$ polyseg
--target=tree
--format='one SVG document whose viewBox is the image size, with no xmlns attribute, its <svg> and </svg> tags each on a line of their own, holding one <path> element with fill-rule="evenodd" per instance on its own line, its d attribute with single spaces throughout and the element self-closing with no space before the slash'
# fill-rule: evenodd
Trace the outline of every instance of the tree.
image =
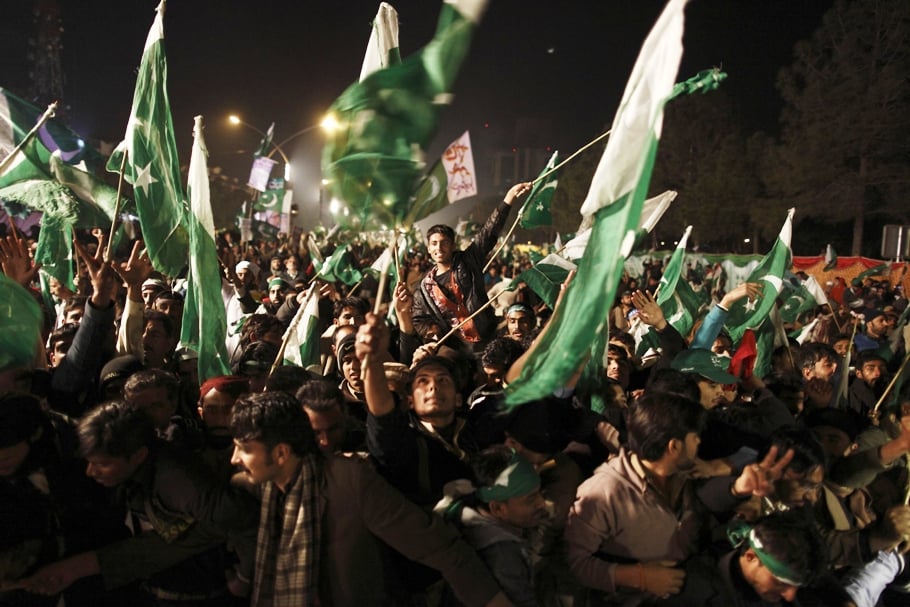
<svg viewBox="0 0 910 607">
<path fill-rule="evenodd" d="M 910 87 L 906 84 L 910 66 L 910 3 L 905 0 L 839 0 L 824 17 L 821 26 L 809 40 L 796 44 L 794 63 L 779 74 L 777 86 L 786 103 L 782 116 L 781 142 L 775 154 L 776 166 L 765 176 L 770 190 L 797 207 L 801 217 L 829 223 L 853 221 L 852 255 L 862 254 L 865 222 L 869 216 L 884 215 L 907 221 L 906 200 L 910 183 Z"/>
<path fill-rule="evenodd" d="M 672 242 L 679 238 L 687 225 L 693 225 L 693 241 L 703 247 L 739 251 L 746 236 L 755 242 L 748 212 L 757 198 L 760 186 L 750 158 L 740 119 L 727 94 L 722 89 L 703 95 L 694 95 L 677 98 L 668 104 L 651 186 L 651 196 L 669 189 L 678 190 L 679 196 L 655 230 L 655 239 Z"/>
</svg>

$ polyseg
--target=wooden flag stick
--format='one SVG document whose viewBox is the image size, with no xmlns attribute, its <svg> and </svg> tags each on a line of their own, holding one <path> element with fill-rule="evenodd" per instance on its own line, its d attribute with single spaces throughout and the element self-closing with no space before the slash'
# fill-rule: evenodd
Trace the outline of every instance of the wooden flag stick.
<svg viewBox="0 0 910 607">
<path fill-rule="evenodd" d="M 580 148 L 571 155 L 549 170 L 540 175 L 531 182 L 532 187 L 545 178 L 562 167 L 588 149 L 611 134 L 612 130 L 608 130 Z M 492 255 L 483 269 L 483 273 L 488 270 L 493 260 L 497 257 L 516 228 L 522 216 L 521 209 L 515 220 L 500 245 Z"/>
<path fill-rule="evenodd" d="M 116 195 L 114 212 L 111 221 L 111 227 L 109 236 L 104 255 L 104 260 L 108 262 L 111 260 L 112 245 L 118 222 L 121 202 L 122 189 L 124 180 L 125 165 L 127 160 L 128 150 L 124 148 L 119 174 L 117 193 Z"/>
<path fill-rule="evenodd" d="M 56 101 L 50 104 L 37 122 L 32 128 L 14 148 L 0 163 L 0 175 L 11 165 L 18 154 L 31 140 L 50 118 L 54 117 L 58 104 Z"/>
<path fill-rule="evenodd" d="M 905 357 L 900 367 L 873 408 L 870 415 L 874 418 L 877 413 L 904 370 L 910 358 L 910 352 Z"/>
<path fill-rule="evenodd" d="M 392 259 L 386 259 L 380 270 L 381 272 L 375 303 L 374 302 L 373 314 L 378 315 L 380 311 L 384 294 L 388 280 L 388 270 L 391 260 Z M 362 364 L 363 368 L 368 368 L 370 363 L 370 355 L 368 352 L 364 357 Z M 393 256 L 396 251 L 396 243 L 394 240 L 390 245 L 390 252 Z"/>
</svg>

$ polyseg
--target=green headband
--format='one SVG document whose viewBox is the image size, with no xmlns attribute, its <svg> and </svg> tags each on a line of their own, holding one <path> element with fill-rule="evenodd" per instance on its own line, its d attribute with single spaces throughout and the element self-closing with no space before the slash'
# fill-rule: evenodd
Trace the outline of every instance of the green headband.
<svg viewBox="0 0 910 607">
<path fill-rule="evenodd" d="M 727 532 L 728 538 L 733 546 L 737 547 L 745 543 L 752 549 L 760 561 L 771 573 L 777 579 L 786 584 L 799 587 L 803 585 L 802 576 L 800 576 L 789 566 L 764 550 L 763 543 L 756 535 L 753 527 L 744 521 L 740 521 L 731 525 Z"/>
<path fill-rule="evenodd" d="M 283 279 L 279 278 L 274 278 L 270 280 L 269 279 L 268 286 L 270 289 L 276 286 L 285 287 L 288 285 L 287 284 Z"/>
<path fill-rule="evenodd" d="M 492 486 L 479 487 L 476 491 L 477 497 L 486 504 L 492 501 L 504 501 L 514 497 L 519 497 L 527 495 L 538 489 L 540 485 L 539 475 L 530 463 L 518 453 L 513 451 L 511 459 L 508 465 L 500 474 Z"/>
</svg>

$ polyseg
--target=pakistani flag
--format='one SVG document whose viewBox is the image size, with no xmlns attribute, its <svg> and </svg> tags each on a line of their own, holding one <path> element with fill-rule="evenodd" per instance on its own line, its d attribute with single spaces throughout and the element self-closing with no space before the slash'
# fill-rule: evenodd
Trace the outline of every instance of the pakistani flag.
<svg viewBox="0 0 910 607">
<path fill-rule="evenodd" d="M 227 354 L 225 343 L 227 328 L 226 315 L 221 288 L 221 271 L 216 247 L 207 164 L 207 151 L 203 135 L 202 116 L 197 116 L 195 120 L 194 139 L 188 174 L 188 195 L 191 212 L 187 219 L 189 242 L 189 271 L 187 277 L 187 291 L 183 314 L 180 339 L 184 346 L 198 353 L 198 370 L 200 382 L 212 377 L 230 374 L 229 358 Z"/>
<path fill-rule="evenodd" d="M 804 314 L 813 310 L 818 306 L 827 304 L 827 298 L 815 279 L 811 276 L 805 281 L 798 281 L 794 284 L 793 279 L 784 281 L 782 291 L 784 302 L 780 310 L 782 321 L 786 323 L 793 323 Z"/>
<path fill-rule="evenodd" d="M 742 299 L 732 305 L 726 320 L 725 326 L 734 344 L 738 342 L 747 328 L 757 329 L 769 314 L 783 287 L 783 278 L 786 271 L 790 269 L 792 256 L 790 247 L 792 232 L 792 220 L 795 209 L 790 209 L 776 241 L 771 250 L 747 278 L 746 282 L 764 282 L 762 294 L 754 300 Z"/>
<path fill-rule="evenodd" d="M 591 350 L 595 338 L 603 332 L 623 268 L 624 259 L 631 252 L 652 171 L 662 124 L 664 104 L 671 96 L 682 53 L 685 0 L 670 0 L 645 42 L 634 67 L 613 122 L 612 133 L 581 210 L 583 215 L 595 215 L 591 236 L 575 277 L 545 331 L 530 355 L 519 378 L 506 388 L 506 402 L 512 406 L 544 397 L 565 386 L 571 376 L 579 369 Z"/>
<path fill-rule="evenodd" d="M 340 282 L 351 287 L 362 280 L 362 273 L 355 267 L 352 253 L 347 245 L 339 245 L 331 256 L 324 261 L 317 275 L 317 277 L 329 282 Z"/>
<path fill-rule="evenodd" d="M 866 278 L 871 278 L 871 277 L 884 275 L 889 273 L 891 267 L 890 263 L 886 262 L 868 269 L 856 276 L 853 280 L 853 282 L 859 281 L 859 283 L 864 282 Z"/>
<path fill-rule="evenodd" d="M 313 286 L 288 328 L 285 335 L 286 342 L 283 361 L 287 365 L 294 365 L 306 368 L 312 365 L 318 365 L 320 361 L 319 304 L 318 288 Z"/>
<path fill-rule="evenodd" d="M 283 208 L 283 203 L 287 190 L 284 178 L 274 178 L 269 180 L 266 190 L 260 196 L 253 208 L 255 212 L 268 212 L 281 213 Z"/>
<path fill-rule="evenodd" d="M 401 227 L 408 212 L 410 198 L 424 161 L 424 151 L 435 133 L 441 108 L 450 101 L 452 88 L 459 68 L 468 51 L 473 33 L 488 0 L 448 0 L 442 6 L 438 27 L 433 40 L 417 54 L 384 69 L 374 72 L 361 82 L 352 85 L 337 98 L 330 110 L 340 125 L 325 146 L 323 156 L 323 173 L 330 182 L 332 194 L 344 202 L 345 212 L 338 218 L 361 230 L 371 227 Z"/>
<path fill-rule="evenodd" d="M 259 146 L 254 153 L 254 157 L 269 157 L 274 137 L 275 125 L 273 121 L 261 140 Z"/>
<path fill-rule="evenodd" d="M 359 81 L 362 81 L 373 72 L 401 62 L 398 38 L 398 13 L 390 4 L 382 2 L 379 7 L 377 15 L 372 24 L 372 29 L 362 67 Z"/>
<path fill-rule="evenodd" d="M 550 309 L 554 308 L 562 284 L 566 279 L 569 273 L 577 268 L 575 264 L 555 254 L 550 254 L 545 257 L 528 269 L 522 272 L 512 280 L 508 290 L 516 289 L 520 282 L 526 283 L 530 289 L 542 299 Z"/>
<path fill-rule="evenodd" d="M 120 172 L 124 152 L 126 156 L 124 178 L 133 185 L 134 198 L 147 250 L 154 268 L 169 276 L 175 277 L 186 267 L 188 243 L 185 215 L 185 201 L 180 182 L 179 164 L 166 86 L 167 70 L 164 42 L 163 17 L 166 3 L 162 0 L 156 10 L 156 16 L 147 37 L 137 79 L 131 112 L 125 137 L 108 161 L 107 170 L 114 172 Z"/>
<path fill-rule="evenodd" d="M 558 150 L 551 157 L 541 174 L 535 179 L 533 187 L 519 213 L 521 227 L 528 228 L 547 226 L 552 226 L 551 203 L 558 184 L 558 174 L 553 169 L 558 163 Z"/>
</svg>

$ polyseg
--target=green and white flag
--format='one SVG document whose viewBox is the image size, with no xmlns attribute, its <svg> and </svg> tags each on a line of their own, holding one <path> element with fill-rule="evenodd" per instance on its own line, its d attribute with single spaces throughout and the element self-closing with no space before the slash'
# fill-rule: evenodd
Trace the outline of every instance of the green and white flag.
<svg viewBox="0 0 910 607">
<path fill-rule="evenodd" d="M 352 286 L 361 281 L 363 277 L 359 269 L 355 267 L 352 253 L 347 245 L 340 245 L 335 250 L 331 256 L 324 261 L 317 275 L 317 277 L 329 282 L 340 282 L 348 286 Z"/>
<path fill-rule="evenodd" d="M 790 267 L 792 258 L 790 246 L 792 234 L 792 220 L 795 209 L 790 209 L 776 241 L 771 250 L 747 278 L 746 282 L 764 282 L 762 294 L 754 300 L 744 298 L 733 304 L 726 319 L 725 326 L 734 344 L 739 341 L 746 329 L 750 328 L 757 329 L 769 314 L 783 287 L 783 277 Z"/>
<path fill-rule="evenodd" d="M 552 170 L 558 163 L 558 150 L 552 155 L 547 164 L 536 180 L 526 200 L 519 213 L 521 228 L 531 228 L 553 225 L 551 210 L 551 203 L 558 184 L 558 173 Z M 542 180 L 541 175 L 547 175 Z"/>
<path fill-rule="evenodd" d="M 359 81 L 362 81 L 373 72 L 401 62 L 398 38 L 398 31 L 399 27 L 397 11 L 389 3 L 381 2 L 376 17 L 373 22 L 370 36 L 361 71 Z"/>
<path fill-rule="evenodd" d="M 210 197 L 210 188 L 207 165 L 207 150 L 203 136 L 202 116 L 197 116 L 195 120 L 194 141 L 189 167 L 187 189 L 191 212 L 188 217 L 189 253 L 189 271 L 187 277 L 187 291 L 183 314 L 180 338 L 182 345 L 198 353 L 198 370 L 200 382 L 212 377 L 230 374 L 230 365 L 225 343 L 227 329 L 226 312 L 222 297 L 221 271 L 215 241 L 215 232 Z"/>
<path fill-rule="evenodd" d="M 43 317 L 40 307 L 32 295 L 23 287 L 2 273 L 0 273 L 0 371 L 21 367 L 31 368 L 34 364 L 41 338 L 41 332 L 43 325 Z"/>
<path fill-rule="evenodd" d="M 322 164 L 325 177 L 329 180 L 332 194 L 343 202 L 343 207 L 335 219 L 363 232 L 375 228 L 409 227 L 415 217 L 408 218 L 411 195 L 423 168 L 425 149 L 435 133 L 441 108 L 449 102 L 454 81 L 463 60 L 467 55 L 472 36 L 488 0 L 447 0 L 442 6 L 437 30 L 434 37 L 420 52 L 384 69 L 372 73 L 365 79 L 352 85 L 339 96 L 329 110 L 340 125 L 331 135 L 324 148 Z"/>
<path fill-rule="evenodd" d="M 591 236 L 575 277 L 550 322 L 551 326 L 530 355 L 519 378 L 506 388 L 506 403 L 511 406 L 542 398 L 565 386 L 571 376 L 579 369 L 591 350 L 594 340 L 604 329 L 622 271 L 625 257 L 631 253 L 652 171 L 662 124 L 664 104 L 671 97 L 682 54 L 685 0 L 670 0 L 645 42 L 631 74 L 613 123 L 612 133 L 581 210 L 583 215 L 595 215 Z"/>
<path fill-rule="evenodd" d="M 298 310 L 285 335 L 286 343 L 283 362 L 287 365 L 294 365 L 306 368 L 312 365 L 318 365 L 320 361 L 319 304 L 319 288 L 314 286 L 310 291 L 305 300 Z"/>
<path fill-rule="evenodd" d="M 134 198 L 146 247 L 154 268 L 171 277 L 177 276 L 186 265 L 188 245 L 185 212 L 185 200 L 181 185 L 179 164 L 166 86 L 167 66 L 164 45 L 163 17 L 166 3 L 162 0 L 156 10 L 156 16 L 148 34 L 137 79 L 131 112 L 124 140 L 118 146 L 107 163 L 107 171 L 119 172 L 125 152 L 126 158 L 124 177 L 133 186 Z"/>
<path fill-rule="evenodd" d="M 814 277 L 810 276 L 806 281 L 801 281 L 795 284 L 789 280 L 783 282 L 783 287 L 784 302 L 780 309 L 780 315 L 783 322 L 788 323 L 794 323 L 802 315 L 813 310 L 818 306 L 827 304 L 827 298 Z"/>
<path fill-rule="evenodd" d="M 283 212 L 285 196 L 287 192 L 285 180 L 282 178 L 273 178 L 269 180 L 265 191 L 261 193 L 256 203 L 253 208 L 254 212 L 268 212 L 281 213 Z"/>
<path fill-rule="evenodd" d="M 546 303 L 549 308 L 553 309 L 559 294 L 560 288 L 570 272 L 577 268 L 575 264 L 555 254 L 549 254 L 531 267 L 514 278 L 508 288 L 510 290 L 517 288 L 518 284 L 523 282 Z"/>
<path fill-rule="evenodd" d="M 824 258 L 825 262 L 824 271 L 829 271 L 835 269 L 837 266 L 837 262 L 838 258 L 836 252 L 830 242 L 826 247 Z"/>
</svg>

